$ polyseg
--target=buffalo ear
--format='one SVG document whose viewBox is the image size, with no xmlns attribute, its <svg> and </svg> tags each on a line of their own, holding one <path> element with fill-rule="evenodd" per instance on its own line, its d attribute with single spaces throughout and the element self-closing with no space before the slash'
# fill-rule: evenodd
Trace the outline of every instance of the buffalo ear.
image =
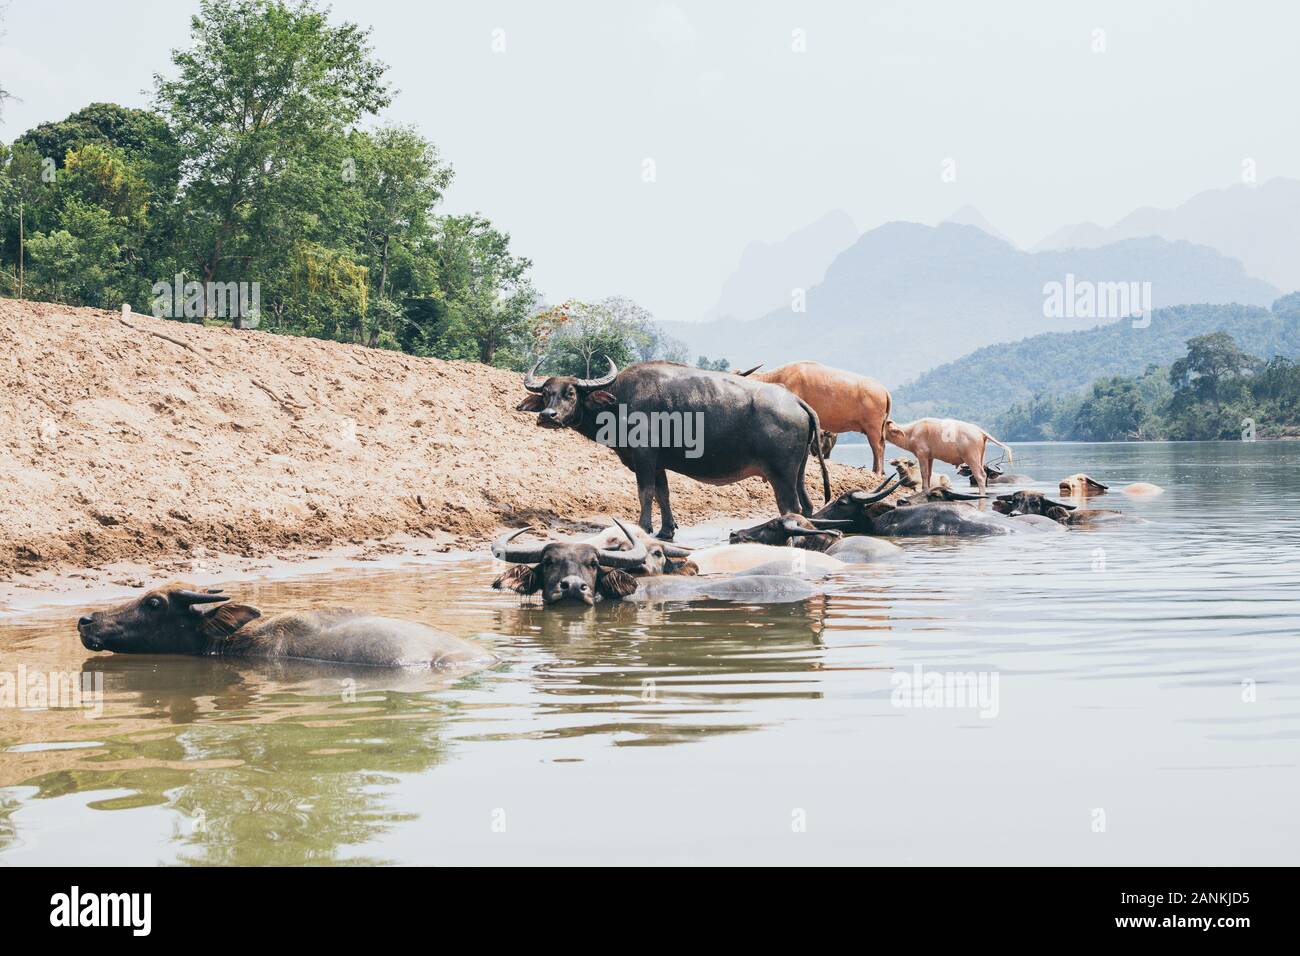
<svg viewBox="0 0 1300 956">
<path fill-rule="evenodd" d="M 498 590 L 510 590 L 520 594 L 528 595 L 536 592 L 541 586 L 541 577 L 535 566 L 521 565 L 514 565 L 493 581 L 492 588 Z"/>
<path fill-rule="evenodd" d="M 516 411 L 535 412 L 541 411 L 545 406 L 545 401 L 543 395 L 530 393 L 525 399 L 516 406 Z"/>
<path fill-rule="evenodd" d="M 248 623 L 262 616 L 261 611 L 255 607 L 239 604 L 224 604 L 209 613 L 203 614 L 200 632 L 207 638 L 219 639 L 231 636 Z"/>
<path fill-rule="evenodd" d="M 617 398 L 611 393 L 605 390 L 601 389 L 590 392 L 587 397 L 587 400 L 590 404 L 598 406 L 609 406 L 617 403 Z"/>
<path fill-rule="evenodd" d="M 624 571 L 617 569 L 613 569 L 600 573 L 597 580 L 597 588 L 604 596 L 612 598 L 621 598 L 630 595 L 637 589 L 638 583 L 636 578 Z"/>
</svg>

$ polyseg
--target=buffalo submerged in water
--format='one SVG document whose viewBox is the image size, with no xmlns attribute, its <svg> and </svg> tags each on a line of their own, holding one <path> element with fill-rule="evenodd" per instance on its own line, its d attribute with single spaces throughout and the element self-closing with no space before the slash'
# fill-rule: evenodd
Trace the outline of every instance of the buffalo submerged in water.
<svg viewBox="0 0 1300 956">
<path fill-rule="evenodd" d="M 476 644 L 416 622 L 392 619 L 345 609 L 325 609 L 266 616 L 256 607 L 233 602 L 219 590 L 200 590 L 178 582 L 151 591 L 136 600 L 79 618 L 78 629 L 83 645 L 89 650 L 128 654 L 167 654 L 312 661 L 381 667 L 438 669 L 487 666 L 495 661 L 494 655 Z"/>
<path fill-rule="evenodd" d="M 613 447 L 622 463 L 636 476 L 640 506 L 639 525 L 651 531 L 653 502 L 657 500 L 661 515 L 660 539 L 671 540 L 677 527 L 671 508 L 666 472 L 672 471 L 711 485 L 728 485 L 753 476 L 763 477 L 773 488 L 779 513 L 812 514 L 813 508 L 804 484 L 810 447 L 821 467 L 824 499 L 830 499 L 829 477 L 819 441 L 820 425 L 816 411 L 785 388 L 726 373 L 701 370 L 670 362 L 643 362 L 619 371 L 611 359 L 608 374 L 598 379 L 580 379 L 570 376 L 535 377 L 541 359 L 525 377 L 524 386 L 530 394 L 516 408 L 536 413 L 539 427 L 572 428 L 588 438 Z"/>
<path fill-rule="evenodd" d="M 769 603 L 798 601 L 821 593 L 821 589 L 798 577 L 774 572 L 727 576 L 697 577 L 690 574 L 651 574 L 638 577 L 637 572 L 644 572 L 648 546 L 620 521 L 615 520 L 632 546 L 629 550 L 612 550 L 581 541 L 520 542 L 515 540 L 532 528 L 525 528 L 503 534 L 491 545 L 494 558 L 516 565 L 493 580 L 493 589 L 513 591 L 522 595 L 540 594 L 545 606 L 572 605 L 591 607 L 607 599 L 651 602 L 704 600 L 709 599 Z M 692 562 L 699 556 L 708 570 L 708 550 L 692 553 Z M 792 549 L 774 548 L 770 551 L 803 554 Z"/>
</svg>

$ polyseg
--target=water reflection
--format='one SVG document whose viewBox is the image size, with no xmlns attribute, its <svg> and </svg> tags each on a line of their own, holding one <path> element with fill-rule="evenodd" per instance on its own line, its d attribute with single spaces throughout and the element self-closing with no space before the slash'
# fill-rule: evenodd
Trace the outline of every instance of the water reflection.
<svg viewBox="0 0 1300 956">
<path fill-rule="evenodd" d="M 816 699 L 819 695 L 817 675 L 823 660 L 821 638 L 828 608 L 825 597 L 804 602 L 760 607 L 708 602 L 659 608 L 625 604 L 590 609 L 544 608 L 536 604 L 498 610 L 495 629 L 510 636 L 516 652 L 542 657 L 530 667 L 540 699 L 535 714 L 546 728 L 526 735 L 559 736 L 610 734 L 618 745 L 659 745 L 698 740 L 703 736 L 757 729 L 764 721 L 754 719 L 763 700 L 781 698 Z M 500 739 L 516 737 L 518 732 L 504 732 Z"/>
</svg>

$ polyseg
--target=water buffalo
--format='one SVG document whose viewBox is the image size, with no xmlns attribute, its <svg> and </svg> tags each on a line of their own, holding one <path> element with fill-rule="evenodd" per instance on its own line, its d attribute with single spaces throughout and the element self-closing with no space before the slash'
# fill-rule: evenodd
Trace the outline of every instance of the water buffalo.
<svg viewBox="0 0 1300 956">
<path fill-rule="evenodd" d="M 731 533 L 731 545 L 753 542 L 776 546 L 786 546 L 820 552 L 849 563 L 867 563 L 901 555 L 900 549 L 891 543 L 860 535 L 845 537 L 831 525 L 851 526 L 855 523 L 850 520 L 835 521 L 824 519 L 811 519 L 793 515 L 786 515 L 751 528 Z"/>
<path fill-rule="evenodd" d="M 998 467 L 989 463 L 984 463 L 987 485 L 1016 485 L 1033 483 L 1034 479 L 1026 475 L 1010 474 L 1003 473 Z M 969 466 L 964 463 L 957 467 L 957 475 L 968 478 L 970 486 L 977 486 L 978 482 L 973 472 Z"/>
<path fill-rule="evenodd" d="M 603 550 L 630 550 L 641 544 L 645 547 L 646 557 L 642 564 L 624 569 L 635 576 L 666 574 L 694 574 L 699 572 L 690 560 L 691 548 L 665 542 L 655 537 L 648 531 L 638 526 L 631 527 L 621 522 L 579 540 Z"/>
<path fill-rule="evenodd" d="M 702 578 L 680 575 L 651 575 L 638 578 L 628 571 L 645 561 L 646 547 L 642 541 L 628 551 L 605 550 L 583 542 L 542 542 L 530 545 L 513 543 L 528 528 L 502 535 L 491 547 L 496 558 L 523 565 L 499 576 L 491 586 L 524 594 L 541 593 L 545 605 L 572 604 L 591 606 L 604 599 L 658 602 L 709 599 L 777 603 L 804 599 L 820 592 L 798 578 L 774 573 L 752 576 L 737 584 L 731 577 Z M 843 567 L 842 563 L 815 553 L 809 556 Z M 802 556 L 807 552 L 773 548 Z M 706 555 L 703 567 L 714 570 Z"/>
<path fill-rule="evenodd" d="M 1010 515 L 1041 515 L 1053 517 L 1047 513 L 1053 509 L 1060 509 L 1067 512 L 1075 510 L 1076 506 L 1056 501 L 1039 492 L 1022 490 L 998 496 L 993 503 L 994 509 L 1000 513 Z"/>
<path fill-rule="evenodd" d="M 829 459 L 834 448 L 837 443 L 838 434 L 834 432 L 823 429 L 819 431 L 817 440 L 819 444 L 821 456 L 825 459 Z M 810 445 L 809 454 L 815 458 L 817 450 Z"/>
<path fill-rule="evenodd" d="M 885 444 L 883 427 L 892 409 L 892 396 L 880 382 L 859 374 L 826 366 L 814 361 L 796 361 L 767 372 L 759 372 L 761 365 L 737 374 L 761 381 L 780 385 L 797 395 L 816 410 L 823 428 L 834 433 L 856 431 L 865 435 L 871 448 L 873 457 L 872 472 L 881 473 Z"/>
<path fill-rule="evenodd" d="M 1075 506 L 1052 500 L 1041 493 L 1029 491 L 1018 491 L 1013 494 L 1000 496 L 994 503 L 994 509 L 1006 515 L 1027 516 L 1042 515 L 1065 526 L 1076 527 L 1102 523 L 1127 517 L 1121 512 L 1109 509 L 1093 509 L 1079 510 Z"/>
<path fill-rule="evenodd" d="M 982 493 L 986 483 L 983 461 L 987 443 L 991 442 L 1006 450 L 1009 463 L 1013 461 L 1012 448 L 994 438 L 977 425 L 952 419 L 923 418 L 906 425 L 899 425 L 891 420 L 885 422 L 885 435 L 888 441 L 916 455 L 921 467 L 923 491 L 929 491 L 933 461 L 937 459 L 952 465 L 968 464 L 976 480 L 976 485 Z"/>
<path fill-rule="evenodd" d="M 698 567 L 688 558 L 691 549 L 661 541 L 640 527 L 630 527 L 621 522 L 581 539 L 566 541 L 560 539 L 556 543 L 587 544 L 603 551 L 630 551 L 640 545 L 645 555 L 642 562 L 622 569 L 635 577 L 661 575 L 693 575 L 698 573 Z M 518 590 L 516 585 L 527 586 L 531 568 L 520 563 L 505 571 L 493 584 L 496 589 Z"/>
<path fill-rule="evenodd" d="M 287 613 L 264 618 L 258 608 L 233 602 L 219 590 L 201 591 L 178 581 L 150 591 L 134 601 L 79 618 L 78 629 L 82 643 L 89 650 L 128 654 L 168 654 L 314 661 L 385 667 L 421 668 L 482 667 L 495 661 L 493 655 L 476 644 L 416 622 L 391 619 L 350 610 L 334 609 Z"/>
<path fill-rule="evenodd" d="M 800 515 L 786 514 L 753 527 L 731 532 L 729 539 L 730 544 L 757 543 L 780 546 L 785 545 L 816 551 L 826 551 L 842 534 L 835 526 L 852 524 L 851 522 L 806 518 Z"/>
<path fill-rule="evenodd" d="M 882 483 L 874 492 L 858 491 L 844 493 L 813 515 L 814 519 L 826 518 L 852 521 L 851 530 L 859 534 L 888 537 L 949 536 L 982 536 L 1013 533 L 1029 529 L 1017 525 L 1004 515 L 977 509 L 970 502 L 981 497 L 964 495 L 951 490 L 935 488 L 924 494 L 916 494 L 892 504 L 883 501 L 900 482 L 896 475 Z"/>
<path fill-rule="evenodd" d="M 847 532 L 859 534 L 873 534 L 872 515 L 886 511 L 893 506 L 881 503 L 901 484 L 901 475 L 887 477 L 874 491 L 858 490 L 843 493 L 813 514 L 812 519 L 819 520 L 848 521 L 848 525 L 841 525 Z"/>
<path fill-rule="evenodd" d="M 579 603 L 590 606 L 606 598 L 617 600 L 636 591 L 637 579 L 628 569 L 643 567 L 647 556 L 646 546 L 639 542 L 629 550 L 602 549 L 588 543 L 563 541 L 516 543 L 514 539 L 532 529 L 528 527 L 500 536 L 492 545 L 492 554 L 499 560 L 526 566 L 521 569 L 512 569 L 495 579 L 491 587 L 528 595 L 541 591 L 544 604 Z"/>
<path fill-rule="evenodd" d="M 982 511 L 966 503 L 941 501 L 897 507 L 875 517 L 872 522 L 874 534 L 890 537 L 953 536 L 985 536 L 1015 533 L 1023 529 L 1007 517 L 992 511 Z"/>
<path fill-rule="evenodd" d="M 639 525 L 651 531 L 652 505 L 657 498 L 661 514 L 660 539 L 671 540 L 677 527 L 672 515 L 666 472 L 672 471 L 708 484 L 727 485 L 757 475 L 773 487 L 779 513 L 811 514 L 813 508 L 804 484 L 810 446 L 821 468 L 824 498 L 829 499 L 829 476 L 817 437 L 821 427 L 816 412 L 802 399 L 781 387 L 725 373 L 702 370 L 670 362 L 644 362 L 619 371 L 611 360 L 608 375 L 598 379 L 580 379 L 569 376 L 535 377 L 541 359 L 525 377 L 524 386 L 530 393 L 517 410 L 538 412 L 538 426 L 575 429 L 587 437 L 614 448 L 622 463 L 636 475 L 641 510 Z"/>
<path fill-rule="evenodd" d="M 1063 479 L 1059 483 L 1059 490 L 1060 494 L 1073 497 L 1091 497 L 1105 494 L 1108 490 L 1109 486 L 1101 483 L 1082 473 L 1078 473 Z"/>
</svg>

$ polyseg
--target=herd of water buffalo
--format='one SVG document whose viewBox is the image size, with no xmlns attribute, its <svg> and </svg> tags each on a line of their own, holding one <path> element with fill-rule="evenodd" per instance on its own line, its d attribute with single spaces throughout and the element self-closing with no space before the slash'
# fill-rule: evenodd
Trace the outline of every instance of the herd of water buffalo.
<svg viewBox="0 0 1300 956">
<path fill-rule="evenodd" d="M 524 377 L 527 394 L 517 410 L 535 412 L 540 428 L 569 428 L 610 446 L 636 478 L 641 510 L 637 527 L 621 522 L 583 539 L 523 539 L 533 528 L 508 531 L 491 544 L 494 557 L 511 565 L 492 587 L 541 597 L 544 606 L 618 600 L 654 602 L 711 599 L 763 603 L 801 600 L 820 592 L 819 580 L 848 565 L 886 561 L 903 553 L 889 538 L 1051 533 L 1123 517 L 1117 510 L 1084 508 L 1024 488 L 992 496 L 987 486 L 1015 486 L 1034 481 L 984 463 L 987 443 L 997 444 L 1012 463 L 1012 450 L 972 423 L 926 418 L 902 426 L 891 419 L 891 394 L 875 379 L 809 362 L 795 362 L 768 373 L 707 371 L 667 362 L 643 362 L 620 371 L 610 360 L 608 374 L 594 380 L 567 376 L 536 377 L 540 362 Z M 270 616 L 223 593 L 175 582 L 123 605 L 83 616 L 77 625 L 84 647 L 96 651 L 297 659 L 381 666 L 484 667 L 494 657 L 476 644 L 419 624 L 339 609 Z M 666 478 L 669 471 L 717 486 L 761 476 L 774 489 L 776 517 L 730 534 L 728 543 L 693 549 L 672 543 L 677 529 Z M 871 485 L 832 497 L 826 461 L 837 433 L 862 432 L 872 448 Z M 1079 473 L 1059 482 L 1062 497 L 1085 498 L 1107 493 L 1108 487 Z M 823 506 L 815 509 L 804 485 L 809 457 L 816 459 L 822 478 Z M 976 493 L 958 492 L 946 476 L 933 477 L 935 460 L 954 465 Z M 684 416 L 702 428 L 691 443 L 671 440 Z M 913 454 L 915 459 L 894 459 L 885 473 L 886 441 Z M 1159 494 L 1161 488 L 1141 482 L 1122 489 L 1129 494 Z M 652 509 L 657 500 L 661 517 L 659 532 L 653 534 Z M 626 429 L 631 420 L 651 423 L 650 429 Z"/>
</svg>

